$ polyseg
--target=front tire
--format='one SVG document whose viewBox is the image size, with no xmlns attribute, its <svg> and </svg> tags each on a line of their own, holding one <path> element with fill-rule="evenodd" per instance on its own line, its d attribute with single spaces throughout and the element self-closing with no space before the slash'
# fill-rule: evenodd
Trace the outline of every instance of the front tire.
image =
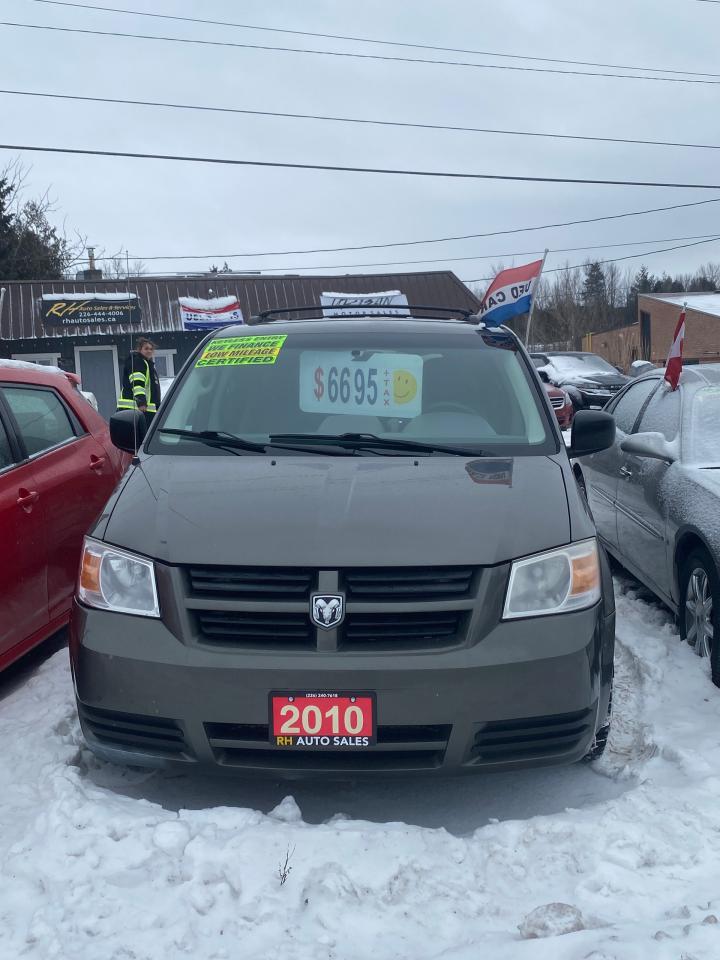
<svg viewBox="0 0 720 960">
<path fill-rule="evenodd" d="M 590 763 L 600 758 L 604 754 L 608 741 L 611 727 L 612 705 L 612 687 L 611 687 L 606 720 L 603 726 L 598 729 L 588 751 L 582 759 L 584 763 Z"/>
<path fill-rule="evenodd" d="M 713 684 L 720 687 L 720 578 L 714 562 L 707 551 L 702 548 L 696 548 L 684 562 L 680 572 L 680 590 L 681 604 L 679 616 L 680 636 L 692 646 L 697 655 L 707 659 Z"/>
</svg>

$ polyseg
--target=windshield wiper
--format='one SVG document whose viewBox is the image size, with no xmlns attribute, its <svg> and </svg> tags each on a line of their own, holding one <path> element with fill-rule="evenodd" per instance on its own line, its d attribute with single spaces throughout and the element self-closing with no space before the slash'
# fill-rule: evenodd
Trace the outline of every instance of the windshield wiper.
<svg viewBox="0 0 720 960">
<path fill-rule="evenodd" d="M 266 442 L 260 442 L 252 441 L 228 432 L 209 430 L 198 431 L 170 428 L 159 428 L 158 432 L 185 439 L 201 442 L 213 447 L 235 451 L 240 450 L 261 453 L 265 453 L 268 447 L 272 447 L 304 453 L 314 453 L 320 455 L 328 455 L 345 456 L 349 455 L 344 445 L 342 450 L 329 451 L 325 449 L 313 449 L 303 443 L 299 445 L 286 444 L 273 442 L 273 438 Z"/>
<path fill-rule="evenodd" d="M 409 452 L 440 453 L 469 457 L 476 457 L 485 455 L 482 450 L 472 450 L 465 448 L 404 439 L 384 438 L 371 433 L 345 433 L 338 435 L 298 434 L 270 434 L 270 443 L 278 442 L 325 444 L 338 445 L 348 449 L 405 450 Z"/>
<path fill-rule="evenodd" d="M 264 453 L 267 445 L 244 439 L 231 433 L 211 430 L 198 431 L 170 428 L 159 428 L 159 433 L 205 443 L 210 446 L 232 449 L 238 449 L 256 452 Z"/>
</svg>

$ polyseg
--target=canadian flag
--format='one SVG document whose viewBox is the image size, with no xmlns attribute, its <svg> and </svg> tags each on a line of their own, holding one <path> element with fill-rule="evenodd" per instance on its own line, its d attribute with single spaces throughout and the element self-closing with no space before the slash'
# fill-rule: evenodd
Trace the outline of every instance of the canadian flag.
<svg viewBox="0 0 720 960">
<path fill-rule="evenodd" d="M 668 383 L 672 391 L 677 389 L 682 370 L 683 345 L 685 333 L 686 304 L 683 304 L 683 308 L 676 327 L 673 340 L 669 351 L 664 378 Z"/>
</svg>

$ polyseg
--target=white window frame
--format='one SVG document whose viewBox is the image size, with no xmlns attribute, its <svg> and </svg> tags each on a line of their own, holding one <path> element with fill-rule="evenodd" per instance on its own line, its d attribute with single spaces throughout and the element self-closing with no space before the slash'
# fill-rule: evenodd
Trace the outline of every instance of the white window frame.
<svg viewBox="0 0 720 960">
<path fill-rule="evenodd" d="M 15 353 L 10 356 L 14 360 L 34 362 L 41 366 L 38 362 L 40 359 L 45 360 L 49 360 L 53 366 L 58 366 L 60 357 L 61 356 L 60 352 L 45 352 L 41 353 Z"/>
<path fill-rule="evenodd" d="M 116 344 L 105 344 L 94 346 L 75 346 L 74 351 L 76 373 L 80 376 L 81 380 L 80 388 L 84 389 L 82 385 L 82 376 L 80 358 L 81 353 L 85 352 L 111 350 L 113 354 L 115 387 L 116 396 L 119 397 L 120 393 L 120 381 L 118 361 L 118 353 Z"/>
<path fill-rule="evenodd" d="M 162 356 L 167 358 L 168 371 L 165 378 L 175 378 L 175 356 L 178 350 L 174 349 L 156 349 L 154 352 L 155 357 Z"/>
</svg>

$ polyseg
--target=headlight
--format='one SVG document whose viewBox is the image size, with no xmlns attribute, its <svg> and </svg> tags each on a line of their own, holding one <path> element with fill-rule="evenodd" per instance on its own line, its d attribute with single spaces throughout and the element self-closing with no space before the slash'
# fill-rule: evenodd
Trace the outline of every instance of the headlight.
<svg viewBox="0 0 720 960">
<path fill-rule="evenodd" d="M 601 591 L 600 569 L 597 545 L 595 538 L 514 562 L 512 566 L 503 615 L 503 619 L 509 619 L 547 615 L 583 609 L 593 605 L 600 599 Z"/>
<path fill-rule="evenodd" d="M 160 617 L 153 562 L 86 537 L 83 546 L 78 593 L 79 600 L 89 606 L 110 611 L 152 617 Z"/>
</svg>

